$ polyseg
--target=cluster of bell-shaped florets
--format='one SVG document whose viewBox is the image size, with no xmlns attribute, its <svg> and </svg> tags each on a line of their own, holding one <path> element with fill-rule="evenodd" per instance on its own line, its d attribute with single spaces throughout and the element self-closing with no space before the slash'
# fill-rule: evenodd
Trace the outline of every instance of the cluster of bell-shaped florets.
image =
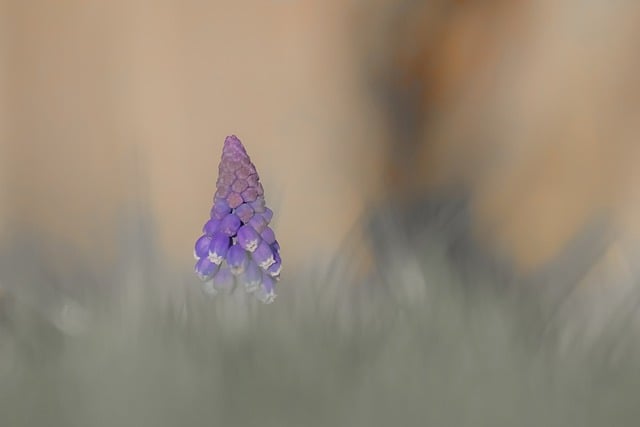
<svg viewBox="0 0 640 427">
<path fill-rule="evenodd" d="M 266 206 L 262 186 L 257 172 L 240 140 L 235 136 L 230 136 L 225 139 L 214 201 L 209 220 L 203 227 L 203 235 L 196 241 L 194 254 L 197 260 L 195 271 L 204 282 L 204 291 L 215 295 L 220 291 L 232 292 L 237 286 L 242 286 L 247 292 L 252 293 L 262 302 L 269 303 L 275 298 L 274 287 L 280 276 L 281 264 L 279 245 L 269 224 L 274 213 Z"/>
</svg>

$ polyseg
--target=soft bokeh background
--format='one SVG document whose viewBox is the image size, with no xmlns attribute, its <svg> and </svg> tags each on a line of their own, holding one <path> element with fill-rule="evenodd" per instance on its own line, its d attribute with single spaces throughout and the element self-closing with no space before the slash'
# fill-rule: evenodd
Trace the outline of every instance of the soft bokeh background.
<svg viewBox="0 0 640 427">
<path fill-rule="evenodd" d="M 90 255 L 100 264 L 115 258 L 113 236 L 123 217 L 149 213 L 159 248 L 182 270 L 191 262 L 187 256 L 209 209 L 222 142 L 227 134 L 236 134 L 244 141 L 263 178 L 269 202 L 276 212 L 276 229 L 289 267 L 315 263 L 334 255 L 362 219 L 363 210 L 376 203 L 399 203 L 394 196 L 417 201 L 435 191 L 464 192 L 474 207 L 475 234 L 527 272 L 536 269 L 561 254 L 562 248 L 595 218 L 604 214 L 625 234 L 638 234 L 636 177 L 639 98 L 635 46 L 640 11 L 633 4 L 596 1 L 584 7 L 577 1 L 460 2 L 441 0 L 415 2 L 301 1 L 285 0 L 236 2 L 52 1 L 25 2 L 5 0 L 1 4 L 2 175 L 0 216 L 4 232 L 26 229 Z"/>
<path fill-rule="evenodd" d="M 374 109 L 357 77 L 352 32 L 354 5 L 338 1 L 159 2 L 5 1 L 2 6 L 3 194 L 3 223 L 12 229 L 27 228 L 91 252 L 105 261 L 113 256 L 112 238 L 119 214 L 130 209 L 134 198 L 151 213 L 158 228 L 158 244 L 176 263 L 182 264 L 209 213 L 224 136 L 235 133 L 244 141 L 264 181 L 269 203 L 277 213 L 277 231 L 289 265 L 302 261 L 301 255 L 310 247 L 333 254 L 379 180 L 376 163 L 383 129 L 370 119 Z"/>
</svg>

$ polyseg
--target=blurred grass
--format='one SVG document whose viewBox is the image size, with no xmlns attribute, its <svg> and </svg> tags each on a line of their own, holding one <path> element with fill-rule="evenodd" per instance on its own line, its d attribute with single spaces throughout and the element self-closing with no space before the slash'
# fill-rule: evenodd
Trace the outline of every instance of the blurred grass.
<svg viewBox="0 0 640 427">
<path fill-rule="evenodd" d="M 113 271 L 70 274 L 67 286 L 54 286 L 45 269 L 21 269 L 19 260 L 31 257 L 5 255 L 3 282 L 7 290 L 0 313 L 0 424 L 4 426 L 255 426 L 636 426 L 639 419 L 640 366 L 636 334 L 624 321 L 605 324 L 603 334 L 586 342 L 578 338 L 561 346 L 565 319 L 549 323 L 537 306 L 543 303 L 535 294 L 504 290 L 509 276 L 483 271 L 477 263 L 455 261 L 476 256 L 456 251 L 452 258 L 452 238 L 441 223 L 418 238 L 419 244 L 407 244 L 393 225 L 386 225 L 384 258 L 375 274 L 362 283 L 340 268 L 351 261 L 347 255 L 329 271 L 312 272 L 287 268 L 275 303 L 266 307 L 239 294 L 210 300 L 199 291 L 197 279 L 186 272 L 172 272 L 153 249 L 151 240 L 132 234 L 124 246 L 130 252 Z M 27 293 L 28 286 L 10 287 L 19 279 L 40 284 Z M 45 288 L 54 288 L 47 301 L 35 297 Z"/>
</svg>

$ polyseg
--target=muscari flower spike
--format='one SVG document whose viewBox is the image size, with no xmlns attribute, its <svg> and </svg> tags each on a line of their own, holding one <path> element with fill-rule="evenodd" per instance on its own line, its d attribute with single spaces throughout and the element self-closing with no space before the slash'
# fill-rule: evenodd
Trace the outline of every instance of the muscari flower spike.
<svg viewBox="0 0 640 427">
<path fill-rule="evenodd" d="M 213 205 L 210 214 L 210 218 L 203 227 L 203 235 L 196 241 L 194 255 L 197 260 L 195 271 L 204 282 L 203 291 L 214 295 L 221 291 L 231 292 L 238 286 L 255 295 L 257 299 L 265 303 L 271 303 L 276 296 L 274 292 L 275 284 L 280 278 L 281 264 L 279 245 L 269 224 L 274 213 L 265 205 L 263 188 L 256 170 L 240 140 L 235 136 L 229 136 L 225 139 Z"/>
</svg>

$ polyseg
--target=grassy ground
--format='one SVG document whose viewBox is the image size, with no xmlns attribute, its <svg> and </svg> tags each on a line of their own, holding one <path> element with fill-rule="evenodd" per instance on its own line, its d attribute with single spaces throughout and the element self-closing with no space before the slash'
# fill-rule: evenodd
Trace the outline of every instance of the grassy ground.
<svg viewBox="0 0 640 427">
<path fill-rule="evenodd" d="M 264 306 L 236 295 L 209 299 L 200 292 L 194 276 L 167 271 L 144 238 L 130 237 L 120 267 L 107 273 L 72 272 L 63 286 L 47 274 L 44 268 L 20 268 L 19 248 L 4 256 L 4 293 L 0 324 L 0 425 L 5 426 L 411 426 L 637 426 L 640 419 L 640 361 L 636 339 L 623 315 L 618 321 L 602 323 L 601 333 L 587 340 L 574 331 L 570 317 L 548 315 L 553 304 L 531 292 L 514 291 L 513 279 L 503 268 L 492 268 L 449 231 L 460 226 L 436 223 L 411 244 L 387 223 L 379 238 L 385 243 L 378 272 L 363 283 L 350 278 L 348 255 L 328 269 L 309 270 L 288 266 L 275 304 Z"/>
</svg>

